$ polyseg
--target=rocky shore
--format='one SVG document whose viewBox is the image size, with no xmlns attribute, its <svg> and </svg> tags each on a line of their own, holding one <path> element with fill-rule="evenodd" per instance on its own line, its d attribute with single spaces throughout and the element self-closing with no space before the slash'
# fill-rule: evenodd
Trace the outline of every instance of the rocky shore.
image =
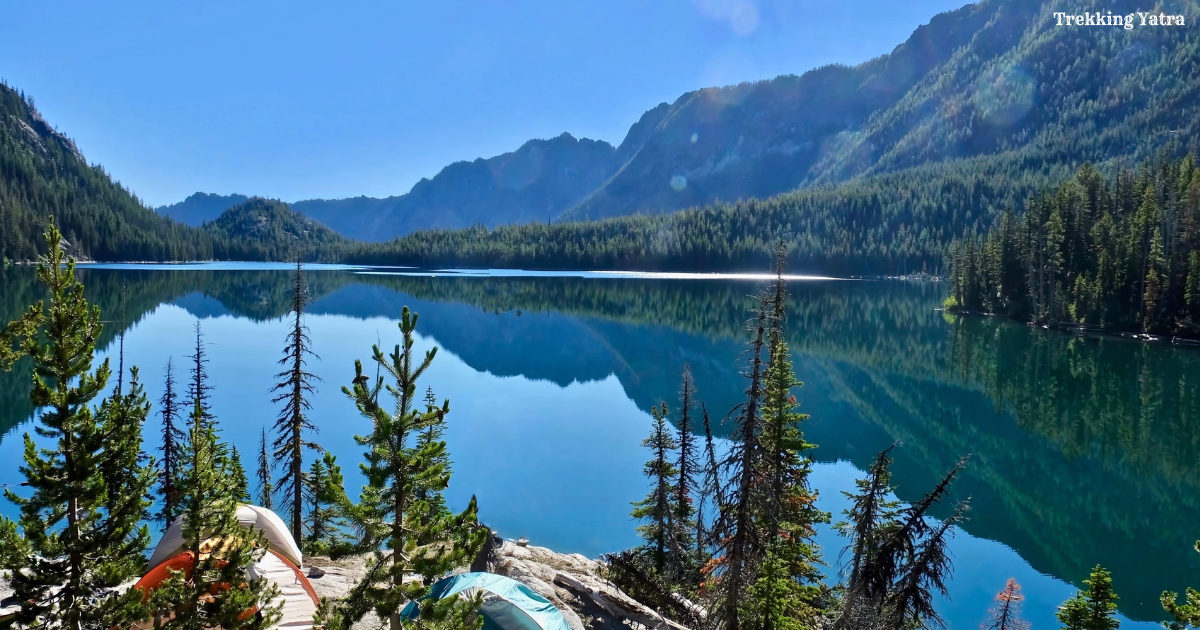
<svg viewBox="0 0 1200 630">
<path fill-rule="evenodd" d="M 492 552 L 483 566 L 473 568 L 507 576 L 523 583 L 552 602 L 562 613 L 572 630 L 627 630 L 641 627 L 662 630 L 688 630 L 683 626 L 666 619 L 650 608 L 634 600 L 605 579 L 601 562 L 576 554 L 561 554 L 546 548 L 498 539 L 493 540 Z M 327 558 L 314 557 L 306 558 L 311 584 L 320 596 L 334 598 L 342 597 L 361 578 L 367 558 L 360 556 L 333 561 Z M 354 627 L 363 629 L 379 627 L 379 620 L 368 617 Z M 471 568 L 464 567 L 458 572 L 467 572 Z"/>
</svg>

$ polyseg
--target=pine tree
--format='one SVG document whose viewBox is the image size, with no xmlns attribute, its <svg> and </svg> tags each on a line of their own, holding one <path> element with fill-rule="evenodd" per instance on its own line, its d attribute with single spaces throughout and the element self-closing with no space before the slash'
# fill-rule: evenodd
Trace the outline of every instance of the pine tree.
<svg viewBox="0 0 1200 630">
<path fill-rule="evenodd" d="M 725 503 L 720 506 L 714 529 L 720 563 L 720 576 L 714 609 L 715 621 L 726 630 L 735 630 L 742 627 L 742 607 L 748 587 L 754 583 L 762 551 L 755 520 L 759 508 L 758 501 L 761 497 L 756 486 L 761 481 L 758 475 L 761 456 L 761 419 L 760 406 L 762 400 L 766 337 L 768 333 L 768 296 L 761 299 L 750 327 L 749 370 L 742 375 L 748 380 L 746 392 L 747 400 L 738 407 L 732 445 L 723 465 L 729 479 L 729 488 L 724 493 Z"/>
<path fill-rule="evenodd" d="M 248 503 L 251 501 L 247 474 L 241 462 L 240 454 L 236 446 L 231 447 L 230 463 L 231 481 L 234 485 L 234 492 L 239 502 Z"/>
<path fill-rule="evenodd" d="M 1116 630 L 1119 626 L 1119 621 L 1115 617 L 1117 610 L 1116 602 L 1118 598 L 1112 588 L 1111 575 L 1107 570 L 1098 565 L 1092 569 L 1089 579 L 1083 581 L 1087 589 L 1079 592 L 1059 608 L 1055 615 L 1063 625 L 1064 630 Z"/>
<path fill-rule="evenodd" d="M 635 509 L 630 513 L 634 519 L 646 522 L 637 528 L 645 543 L 645 549 L 650 558 L 651 565 L 658 576 L 666 576 L 668 557 L 673 543 L 674 521 L 672 511 L 672 485 L 679 473 L 671 459 L 671 455 L 679 446 L 671 434 L 666 418 L 669 412 L 664 401 L 660 406 L 652 407 L 651 412 L 654 421 L 650 436 L 642 441 L 642 445 L 651 451 L 653 458 L 645 464 L 643 471 L 652 484 L 651 492 L 643 501 L 633 503 Z"/>
<path fill-rule="evenodd" d="M 845 550 L 850 556 L 841 612 L 834 629 L 865 627 L 883 624 L 888 627 L 939 626 L 943 623 L 933 607 L 933 598 L 936 593 L 946 594 L 946 580 L 952 567 L 946 546 L 955 526 L 965 518 L 966 502 L 960 503 L 949 517 L 936 526 L 927 519 L 929 509 L 945 497 L 952 482 L 966 465 L 966 458 L 961 459 L 921 501 L 908 505 L 887 498 L 894 492 L 890 482 L 891 451 L 895 444 L 879 454 L 863 479 L 857 481 L 858 493 L 845 493 L 852 503 L 846 511 L 849 521 L 837 525 L 850 540 Z"/>
<path fill-rule="evenodd" d="M 303 551 L 307 554 L 337 557 L 352 550 L 352 541 L 346 534 L 349 524 L 342 516 L 338 503 L 338 497 L 344 494 L 344 481 L 341 469 L 332 453 L 325 452 L 322 459 L 314 460 L 305 479 L 305 498 L 308 516 L 308 531 L 303 543 Z"/>
<path fill-rule="evenodd" d="M 162 418 L 161 443 L 162 458 L 159 463 L 159 494 L 162 506 L 157 518 L 164 530 L 179 516 L 179 488 L 178 477 L 180 473 L 180 444 L 187 438 L 179 426 L 180 414 L 172 361 L 169 359 L 165 370 L 164 391 L 159 403 Z"/>
<path fill-rule="evenodd" d="M 674 525 L 674 539 L 672 549 L 677 557 L 673 559 L 673 579 L 677 582 L 695 582 L 693 575 L 698 567 L 697 509 L 696 500 L 701 497 L 696 486 L 696 471 L 699 466 L 692 411 L 695 388 L 690 368 L 685 363 L 680 394 L 680 407 L 676 441 L 678 454 L 675 464 L 676 480 L 672 489 L 672 505 Z"/>
<path fill-rule="evenodd" d="M 1009 578 L 1004 589 L 995 597 L 997 604 L 990 611 L 989 621 L 983 625 L 984 630 L 1028 630 L 1029 623 L 1020 618 L 1021 603 L 1024 599 L 1019 585 L 1014 578 Z"/>
<path fill-rule="evenodd" d="M 260 449 L 258 460 L 257 476 L 259 491 L 258 497 L 259 505 L 267 509 L 273 509 L 273 494 L 274 488 L 272 483 L 271 466 L 267 448 L 267 441 L 265 428 L 261 432 Z"/>
<path fill-rule="evenodd" d="M 379 402 L 385 379 L 377 376 L 374 383 L 363 372 L 362 361 L 356 361 L 353 388 L 342 388 L 373 428 L 369 435 L 355 438 L 366 449 L 363 469 L 368 481 L 354 505 L 343 494 L 337 498 L 345 515 L 360 534 L 355 549 L 373 554 L 363 578 L 341 602 L 324 602 L 317 617 L 327 630 L 345 630 L 371 610 L 390 623 L 392 630 L 401 628 L 399 609 L 405 602 L 418 600 L 428 593 L 428 583 L 475 557 L 485 542 L 487 531 L 477 523 L 477 508 L 474 497 L 462 513 L 439 517 L 431 514 L 430 504 L 417 498 L 422 490 L 444 490 L 450 477 L 441 463 L 446 451 L 445 441 L 417 444 L 417 439 L 432 423 L 443 424 L 449 411 L 449 402 L 425 411 L 416 410 L 416 382 L 434 360 L 436 348 L 429 350 L 420 361 L 414 357 L 414 337 L 418 316 L 404 307 L 399 325 L 403 341 L 386 357 L 378 346 L 373 347 L 373 360 L 392 380 L 386 387 L 394 402 L 390 412 Z M 476 615 L 481 599 L 422 601 L 417 627 L 476 630 L 481 622 Z M 405 575 L 421 575 L 424 580 L 404 582 Z"/>
<path fill-rule="evenodd" d="M 280 392 L 271 402 L 284 404 L 274 426 L 274 463 L 284 470 L 276 486 L 281 492 L 281 509 L 288 513 L 293 537 L 298 541 L 303 540 L 303 455 L 305 449 L 320 450 L 319 445 L 307 439 L 305 433 L 314 433 L 318 430 L 306 415 L 311 406 L 308 397 L 316 392 L 314 383 L 321 379 L 305 369 L 309 357 L 318 358 L 309 348 L 311 343 L 302 318 L 308 299 L 305 277 L 301 264 L 297 261 L 293 290 L 292 309 L 292 321 L 286 340 L 283 358 L 277 363 L 286 368 L 275 376 L 279 380 L 271 391 Z"/>
<path fill-rule="evenodd" d="M 820 552 L 814 541 L 816 523 L 829 523 L 830 515 L 815 508 L 817 493 L 808 486 L 813 459 L 803 453 L 815 447 L 805 440 L 798 426 L 809 416 L 795 411 L 797 403 L 790 390 L 801 385 L 793 373 L 789 350 L 781 334 L 772 334 L 774 347 L 764 381 L 761 476 L 766 496 L 760 503 L 762 512 L 759 517 L 760 537 L 764 547 L 764 558 L 756 581 L 748 590 L 743 607 L 746 627 L 768 630 L 813 627 L 826 594 L 821 587 Z"/>
<path fill-rule="evenodd" d="M 9 370 L 16 359 L 29 356 L 34 362 L 31 402 L 40 410 L 36 432 L 49 443 L 40 449 L 26 433 L 23 472 L 33 496 L 23 498 L 8 490 L 6 497 L 21 509 L 19 521 L 0 519 L 0 564 L 9 574 L 16 599 L 23 604 L 16 621 L 71 628 L 124 626 L 144 616 L 137 592 L 118 596 L 110 589 L 139 574 L 143 568 L 142 554 L 149 541 L 149 531 L 138 523 L 146 516 L 154 471 L 143 462 L 141 431 L 149 406 L 135 378 L 127 393 L 115 392 L 94 411 L 88 406 L 105 387 L 111 374 L 107 360 L 93 371 L 95 343 L 101 329 L 99 310 L 86 302 L 83 286 L 74 279 L 75 260 L 67 259 L 60 245 L 62 238 L 52 222 L 45 234 L 48 253 L 38 265 L 38 277 L 48 290 L 50 301 L 35 304 L 0 333 L 0 365 Z"/>
<path fill-rule="evenodd" d="M 723 496 L 721 477 L 709 415 L 706 406 L 701 404 L 705 440 L 702 490 L 697 512 L 697 535 L 698 564 L 701 569 L 701 579 L 710 574 L 713 569 L 709 549 L 712 543 L 710 533 L 704 515 L 704 507 L 710 504 L 718 508 L 725 504 Z"/>
<path fill-rule="evenodd" d="M 417 497 L 419 501 L 423 501 L 429 504 L 429 518 L 444 517 L 449 514 L 442 491 L 440 489 L 423 487 L 418 490 Z M 416 448 L 421 449 L 441 441 L 445 428 L 444 423 L 430 423 L 420 434 L 417 439 Z M 436 413 L 438 408 L 437 400 L 432 388 L 428 386 L 424 400 L 427 413 Z M 448 476 L 452 471 L 448 453 L 444 452 L 431 464 L 440 467 Z"/>
<path fill-rule="evenodd" d="M 212 387 L 208 384 L 207 365 L 208 361 L 205 351 L 201 324 L 198 320 L 194 325 L 195 335 L 195 344 L 193 353 L 187 357 L 192 363 L 188 391 L 188 403 L 189 415 L 187 421 L 189 428 L 196 422 L 215 426 L 216 420 L 211 411 L 211 404 L 209 400 Z"/>
<path fill-rule="evenodd" d="M 270 604 L 278 594 L 278 587 L 265 580 L 246 580 L 247 568 L 266 554 L 266 542 L 261 531 L 241 528 L 236 516 L 242 490 L 237 487 L 228 446 L 219 441 L 214 423 L 206 419 L 205 411 L 198 400 L 193 403 L 185 451 L 187 464 L 181 474 L 183 538 L 192 563 L 185 571 L 175 574 L 152 592 L 148 602 L 162 629 L 199 630 L 218 627 L 227 630 L 259 630 L 271 627 L 280 618 L 279 606 Z M 207 386 L 203 377 L 194 383 L 203 392 Z M 245 614 L 257 607 L 257 614 Z"/>
</svg>

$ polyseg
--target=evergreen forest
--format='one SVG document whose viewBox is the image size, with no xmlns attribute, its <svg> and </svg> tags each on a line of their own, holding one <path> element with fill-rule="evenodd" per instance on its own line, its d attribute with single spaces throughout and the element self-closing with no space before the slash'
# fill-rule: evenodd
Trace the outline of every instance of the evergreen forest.
<svg viewBox="0 0 1200 630">
<path fill-rule="evenodd" d="M 1109 177 L 1085 163 L 1071 180 L 1031 197 L 1022 215 L 1004 213 L 986 234 L 960 240 L 951 251 L 950 293 L 945 306 L 954 311 L 994 313 L 1050 327 L 1071 325 L 1080 331 L 1095 330 L 1189 337 L 1200 337 L 1200 175 L 1193 155 L 1180 160 L 1160 159 L 1149 161 L 1135 169 L 1119 168 Z"/>
<path fill-rule="evenodd" d="M 3 329 L 3 366 L 35 371 L 29 396 L 46 449 L 25 438 L 25 491 L 6 495 L 20 508 L 20 519 L 0 521 L 0 558 L 22 603 L 18 626 L 113 627 L 155 618 L 161 628 L 268 628 L 275 622 L 274 592 L 264 581 L 237 579 L 262 554 L 263 542 L 236 532 L 235 507 L 254 498 L 287 516 L 302 547 L 311 554 L 368 556 L 368 574 L 345 599 L 323 601 L 316 620 L 324 628 L 349 628 L 370 613 L 401 627 L 478 629 L 479 598 L 452 598 L 421 606 L 418 618 L 399 617 L 403 604 L 424 597 L 433 581 L 483 554 L 490 534 L 479 518 L 487 511 L 473 500 L 456 512 L 443 499 L 453 461 L 441 433 L 452 416 L 450 403 L 419 387 L 420 377 L 437 358 L 437 349 L 415 353 L 418 314 L 402 308 L 394 348 L 372 347 L 368 364 L 358 361 L 342 390 L 350 407 L 370 420 L 371 432 L 356 438 L 364 449 L 365 484 L 356 494 L 346 491 L 338 459 L 321 451 L 316 431 L 324 419 L 308 417 L 308 397 L 321 385 L 304 366 L 313 358 L 305 315 L 312 288 L 302 267 L 280 304 L 290 318 L 274 394 L 280 417 L 262 430 L 261 451 L 246 459 L 221 438 L 221 410 L 213 408 L 204 330 L 197 323 L 191 354 L 165 368 L 166 392 L 156 406 L 145 398 L 140 369 L 93 359 L 103 331 L 100 309 L 90 304 L 52 224 L 38 275 L 46 294 Z M 897 444 L 874 456 L 843 514 L 827 514 L 814 506 L 820 489 L 811 486 L 812 452 L 789 347 L 788 322 L 806 315 L 790 311 L 782 252 L 777 257 L 777 278 L 754 297 L 746 330 L 732 331 L 747 340 L 738 402 L 725 418 L 714 418 L 687 365 L 682 366 L 678 400 L 654 404 L 645 471 L 650 492 L 631 511 L 644 544 L 603 558 L 610 580 L 666 617 L 691 628 L 904 628 L 940 626 L 936 600 L 954 569 L 945 544 L 970 513 L 967 500 L 951 500 L 951 490 L 974 460 L 965 452 L 923 496 L 907 502 L 896 498 L 892 466 Z M 118 587 L 143 572 L 152 528 L 181 521 L 194 564 L 150 592 Z M 1116 628 L 1116 595 L 1109 572 L 1097 565 L 1081 590 L 1059 608 L 1059 620 L 1069 629 Z M 1012 579 L 998 589 L 988 628 L 1023 628 L 1020 584 Z M 1200 623 L 1200 592 L 1189 590 L 1183 600 L 1164 592 L 1161 601 L 1174 629 Z M 831 553 L 814 543 L 815 527 L 833 522 L 845 538 L 845 571 L 830 574 Z M 724 419 L 728 447 L 717 447 L 713 428 Z M 242 461 L 258 461 L 254 476 L 248 475 Z"/>
</svg>

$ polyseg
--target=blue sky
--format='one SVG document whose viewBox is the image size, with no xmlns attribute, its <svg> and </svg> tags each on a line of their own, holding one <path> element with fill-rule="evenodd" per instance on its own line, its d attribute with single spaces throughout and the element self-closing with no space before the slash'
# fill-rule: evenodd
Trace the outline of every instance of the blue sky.
<svg viewBox="0 0 1200 630">
<path fill-rule="evenodd" d="M 173 203 L 196 191 L 256 194 L 292 201 L 314 197 L 385 196 L 407 192 L 420 177 L 431 177 L 448 163 L 509 152 L 528 140 L 566 133 L 618 143 L 644 110 L 698 88 L 800 73 L 828 62 L 854 64 L 890 51 L 932 15 L 964 5 L 963 0 L 842 0 L 838 2 L 799 0 L 461 0 L 320 1 L 105 2 L 67 0 L 52 2 L 5 2 L 0 12 L 0 78 L 32 95 L 48 121 L 76 140 L 84 153 L 152 205 Z"/>
</svg>

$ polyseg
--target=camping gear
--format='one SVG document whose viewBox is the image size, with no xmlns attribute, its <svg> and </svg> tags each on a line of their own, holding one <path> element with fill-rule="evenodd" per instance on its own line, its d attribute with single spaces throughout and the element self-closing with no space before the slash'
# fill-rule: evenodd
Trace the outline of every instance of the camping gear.
<svg viewBox="0 0 1200 630">
<path fill-rule="evenodd" d="M 571 630 L 559 610 L 549 601 L 522 583 L 507 577 L 491 573 L 477 572 L 451 576 L 432 584 L 428 599 L 438 600 L 453 596 L 470 597 L 482 591 L 483 603 L 479 612 L 484 619 L 483 630 Z M 409 602 L 400 614 L 409 619 L 416 619 L 419 614 L 419 602 Z"/>
<path fill-rule="evenodd" d="M 276 552 L 298 567 L 303 566 L 301 552 L 283 521 L 272 510 L 252 505 L 238 505 L 237 518 L 243 528 L 262 531 L 268 543 L 268 549 Z M 173 521 L 161 538 L 148 563 L 150 567 L 155 567 L 186 549 L 186 543 L 183 536 L 182 521 L 183 515 Z"/>
<path fill-rule="evenodd" d="M 281 519 L 270 510 L 253 505 L 239 505 L 237 512 L 238 524 L 245 529 L 262 531 L 267 542 L 267 549 L 263 556 L 248 569 L 247 578 L 251 580 L 264 579 L 278 585 L 279 594 L 272 603 L 281 606 L 281 620 L 272 627 L 293 630 L 309 630 L 320 599 L 301 569 L 302 559 L 301 552 Z M 170 576 L 170 570 L 190 573 L 192 566 L 192 553 L 185 549 L 186 543 L 183 537 L 181 516 L 171 524 L 156 547 L 149 564 L 151 568 L 134 587 L 140 588 L 148 594 Z"/>
<path fill-rule="evenodd" d="M 268 550 L 249 570 L 249 579 L 266 579 L 279 587 L 279 595 L 271 603 L 281 606 L 281 618 L 274 628 L 284 628 L 298 630 L 311 629 L 313 617 L 319 603 L 319 598 L 308 581 L 297 567 L 276 552 Z M 150 592 L 171 576 L 171 571 L 182 572 L 189 576 L 193 565 L 192 552 L 184 552 L 170 558 L 152 569 L 133 586 L 144 591 L 148 600 Z M 255 610 L 247 611 L 246 616 L 252 615 Z"/>
</svg>

